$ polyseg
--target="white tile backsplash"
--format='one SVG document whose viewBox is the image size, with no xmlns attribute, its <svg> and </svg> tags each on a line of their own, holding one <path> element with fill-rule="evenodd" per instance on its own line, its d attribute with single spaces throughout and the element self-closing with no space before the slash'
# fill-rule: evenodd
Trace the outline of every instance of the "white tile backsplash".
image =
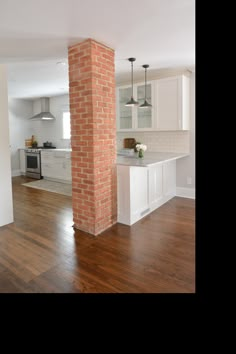
<svg viewBox="0 0 236 354">
<path fill-rule="evenodd" d="M 123 138 L 135 138 L 137 141 L 147 145 L 148 151 L 153 152 L 165 152 L 190 153 L 190 131 L 170 131 L 166 132 L 162 131 L 158 131 L 154 132 L 117 132 L 117 150 L 123 148 Z"/>
</svg>

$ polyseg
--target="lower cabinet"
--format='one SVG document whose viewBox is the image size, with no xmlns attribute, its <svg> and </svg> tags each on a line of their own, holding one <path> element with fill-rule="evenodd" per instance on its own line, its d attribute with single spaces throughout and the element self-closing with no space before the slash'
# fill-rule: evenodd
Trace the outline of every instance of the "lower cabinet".
<svg viewBox="0 0 236 354">
<path fill-rule="evenodd" d="M 176 160 L 172 161 L 169 161 L 163 164 L 163 196 L 165 199 L 165 201 L 169 200 L 171 198 L 176 195 Z"/>
<path fill-rule="evenodd" d="M 156 164 L 158 165 L 153 165 L 149 167 L 149 202 L 151 211 L 155 209 L 162 204 L 163 196 L 163 164 Z"/>
<path fill-rule="evenodd" d="M 118 222 L 128 225 L 132 225 L 134 223 L 139 220 L 141 215 L 143 216 L 149 213 L 149 203 L 148 180 L 148 169 L 140 167 L 117 165 L 117 190 L 118 218 Z"/>
<path fill-rule="evenodd" d="M 70 153 L 68 152 L 61 152 L 53 151 L 55 152 L 47 151 L 42 151 L 41 154 L 41 172 L 43 177 L 46 178 L 64 181 L 70 183 L 72 179 L 71 176 L 71 164 Z"/>
<path fill-rule="evenodd" d="M 128 225 L 132 225 L 143 217 L 162 205 L 176 195 L 176 160 L 155 164 L 148 167 L 141 167 L 117 165 L 117 169 L 118 209 L 118 222 Z"/>
</svg>

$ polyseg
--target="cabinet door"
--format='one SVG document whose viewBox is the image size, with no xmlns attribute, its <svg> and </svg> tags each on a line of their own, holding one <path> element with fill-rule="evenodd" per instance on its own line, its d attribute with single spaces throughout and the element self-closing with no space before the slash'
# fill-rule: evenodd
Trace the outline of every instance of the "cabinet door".
<svg viewBox="0 0 236 354">
<path fill-rule="evenodd" d="M 182 74 L 181 76 L 158 80 L 156 82 L 156 88 L 155 92 L 156 102 L 156 122 L 157 130 L 165 131 L 184 130 L 188 130 L 190 126 L 189 121 L 190 123 L 190 82 L 188 77 Z"/>
<path fill-rule="evenodd" d="M 132 92 L 131 87 L 126 87 L 122 88 L 119 88 L 117 91 L 118 100 L 117 105 L 117 118 L 118 130 L 128 130 L 133 128 L 133 109 L 134 108 L 125 106 L 125 105 L 128 101 L 130 99 L 131 95 Z"/>
<path fill-rule="evenodd" d="M 179 101 L 179 83 L 178 78 L 174 77 L 176 78 L 172 78 L 160 80 L 157 81 L 156 94 L 156 99 L 157 121 L 157 129 L 165 131 L 166 130 L 179 130 L 179 112 L 181 101 Z"/>
<path fill-rule="evenodd" d="M 53 163 L 54 159 L 53 153 L 49 151 L 41 151 L 41 163 L 44 164 L 46 163 L 51 164 Z"/>
<path fill-rule="evenodd" d="M 136 128 L 139 129 L 143 129 L 148 130 L 153 128 L 153 107 L 143 108 L 137 107 L 137 123 Z M 139 105 L 143 105 L 145 98 L 145 85 L 141 85 L 137 86 L 137 99 L 139 103 Z M 152 104 L 152 85 L 153 84 L 149 83 L 146 88 L 146 98 L 148 102 L 148 103 Z"/>
<path fill-rule="evenodd" d="M 130 198 L 131 220 L 131 224 L 135 222 L 145 215 L 149 213 L 150 210 L 149 205 L 149 198 L 148 175 L 148 167 L 130 167 Z"/>
<path fill-rule="evenodd" d="M 55 176 L 55 172 L 54 165 L 51 163 L 42 163 L 41 166 L 41 173 L 43 177 L 45 177 L 54 178 Z"/>
<path fill-rule="evenodd" d="M 41 161 L 42 161 L 41 165 L 42 169 L 42 176 L 57 179 L 68 181 L 72 181 L 71 172 L 71 162 L 70 153 L 56 151 L 54 152 L 42 152 L 42 157 Z"/>
<path fill-rule="evenodd" d="M 144 131 L 153 129 L 153 107 L 145 108 L 140 108 L 139 106 L 131 107 L 125 107 L 126 102 L 130 99 L 132 92 L 131 87 L 118 87 L 117 94 L 117 129 L 120 130 L 144 130 Z M 144 103 L 145 97 L 145 84 L 134 84 L 134 99 L 137 99 L 140 105 Z M 149 103 L 153 105 L 153 94 L 154 86 L 153 82 L 147 84 L 146 91 L 146 98 Z"/>
<path fill-rule="evenodd" d="M 68 158 L 67 157 L 63 163 L 64 177 L 65 180 L 70 181 L 72 180 L 71 171 L 71 160 Z"/>
<path fill-rule="evenodd" d="M 162 203 L 163 195 L 163 164 L 158 164 L 149 167 L 149 199 L 151 211 L 158 207 Z"/>
<path fill-rule="evenodd" d="M 171 198 L 176 195 L 176 160 L 172 161 L 169 161 L 164 163 L 163 166 L 163 192 L 164 196 L 167 200 Z"/>
<path fill-rule="evenodd" d="M 47 177 L 54 178 L 55 174 L 54 160 L 53 153 L 50 151 L 41 151 L 41 173 L 43 177 Z"/>
</svg>

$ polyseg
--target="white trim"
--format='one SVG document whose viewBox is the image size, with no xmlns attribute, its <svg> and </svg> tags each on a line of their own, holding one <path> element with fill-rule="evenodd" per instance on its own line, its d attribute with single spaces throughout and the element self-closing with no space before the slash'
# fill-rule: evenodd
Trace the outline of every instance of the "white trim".
<svg viewBox="0 0 236 354">
<path fill-rule="evenodd" d="M 11 173 L 12 177 L 20 176 L 21 174 L 21 173 L 20 169 L 16 169 L 18 170 L 12 170 Z"/>
<path fill-rule="evenodd" d="M 176 187 L 176 196 L 188 198 L 195 199 L 195 188 L 188 188 L 180 187 Z"/>
</svg>

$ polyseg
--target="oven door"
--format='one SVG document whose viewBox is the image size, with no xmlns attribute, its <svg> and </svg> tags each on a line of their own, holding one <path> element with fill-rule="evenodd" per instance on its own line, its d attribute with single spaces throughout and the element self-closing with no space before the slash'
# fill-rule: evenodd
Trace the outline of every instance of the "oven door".
<svg viewBox="0 0 236 354">
<path fill-rule="evenodd" d="M 40 158 L 40 153 L 38 152 L 26 152 L 26 172 L 31 172 L 40 174 L 41 173 Z"/>
</svg>

